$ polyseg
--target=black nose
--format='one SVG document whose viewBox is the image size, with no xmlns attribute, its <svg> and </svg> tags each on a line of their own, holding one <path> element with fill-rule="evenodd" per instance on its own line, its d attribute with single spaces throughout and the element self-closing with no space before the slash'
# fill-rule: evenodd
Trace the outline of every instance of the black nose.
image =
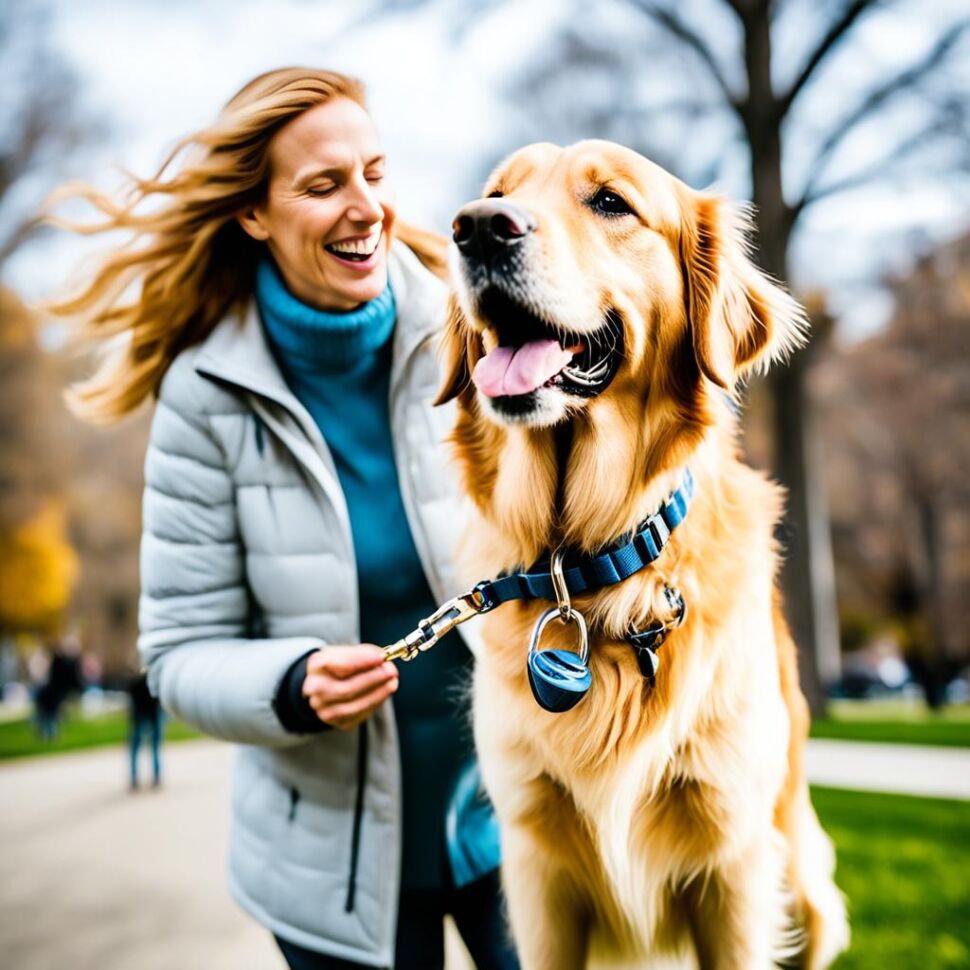
<svg viewBox="0 0 970 970">
<path fill-rule="evenodd" d="M 536 229 L 536 222 L 524 209 L 502 199 L 495 198 L 476 201 L 462 208 L 453 221 L 453 238 L 460 251 L 465 255 L 486 258 L 496 253 L 506 251 L 518 245 Z"/>
</svg>

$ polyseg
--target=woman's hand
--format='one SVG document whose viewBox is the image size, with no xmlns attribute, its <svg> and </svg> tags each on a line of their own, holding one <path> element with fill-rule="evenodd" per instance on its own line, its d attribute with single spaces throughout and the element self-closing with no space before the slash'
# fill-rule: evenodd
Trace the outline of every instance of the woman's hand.
<svg viewBox="0 0 970 970">
<path fill-rule="evenodd" d="M 307 674 L 301 690 L 322 721 L 341 730 L 350 730 L 365 720 L 399 687 L 399 673 L 393 663 L 384 661 L 383 649 L 373 644 L 363 644 L 352 646 L 326 646 L 310 655 L 307 661 Z"/>
</svg>

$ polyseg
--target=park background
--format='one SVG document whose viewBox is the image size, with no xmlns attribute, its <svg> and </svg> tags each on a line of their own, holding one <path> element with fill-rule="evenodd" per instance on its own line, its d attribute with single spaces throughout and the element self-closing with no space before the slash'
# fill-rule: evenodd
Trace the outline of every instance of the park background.
<svg viewBox="0 0 970 970">
<path fill-rule="evenodd" d="M 121 693 L 135 671 L 141 476 L 149 409 L 110 429 L 85 428 L 63 407 L 61 389 L 90 370 L 90 360 L 70 351 L 69 332 L 30 307 L 81 279 L 104 244 L 36 225 L 36 212 L 55 185 L 78 178 L 117 192 L 127 171 L 152 173 L 179 137 L 208 123 L 243 82 L 263 70 L 294 63 L 335 68 L 365 79 L 404 218 L 446 234 L 454 210 L 477 193 L 488 171 L 505 153 L 529 141 L 608 137 L 644 153 L 690 183 L 756 203 L 758 258 L 805 302 L 813 323 L 811 344 L 770 379 L 747 390 L 744 445 L 752 462 L 770 470 L 790 488 L 790 512 L 781 536 L 789 560 L 784 579 L 818 737 L 945 746 L 960 752 L 970 744 L 970 98 L 970 21 L 958 0 L 684 0 L 504 0 L 362 0 L 353 4 L 318 0 L 85 0 L 9 0 L 0 11 L 0 677 L 3 691 L 0 755 L 10 759 L 124 741 Z M 970 813 L 967 802 L 817 789 L 819 812 L 837 840 L 856 942 L 839 967 L 970 967 Z M 58 943 L 20 917 L 49 898 L 48 883 L 19 880 L 11 869 L 0 892 L 0 948 L 29 970 L 55 964 Z M 26 715 L 54 644 L 80 651 L 84 695 L 68 710 L 57 741 L 41 745 Z M 167 789 L 150 810 L 128 803 L 117 810 L 165 825 Z M 82 939 L 71 965 L 112 966 Z M 111 908 L 88 919 L 111 949 Z M 26 763 L 9 761 L 0 770 L 0 787 L 10 790 Z M 82 777 L 83 755 L 64 755 L 63 777 Z M 902 766 L 885 791 L 909 791 Z M 70 892 L 54 901 L 69 915 L 76 903 Z M 52 813 L 50 825 L 71 826 L 72 814 Z M 109 876 L 99 869 L 84 876 L 95 885 Z M 47 800 L 69 796 L 52 784 Z M 93 217 L 69 206 L 60 214 Z"/>
</svg>

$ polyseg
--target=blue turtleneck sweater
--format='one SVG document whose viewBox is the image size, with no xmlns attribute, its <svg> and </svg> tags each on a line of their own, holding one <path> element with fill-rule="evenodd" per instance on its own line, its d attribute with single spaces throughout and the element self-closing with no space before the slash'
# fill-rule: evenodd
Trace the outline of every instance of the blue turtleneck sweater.
<svg viewBox="0 0 970 970">
<path fill-rule="evenodd" d="M 286 288 L 273 262 L 265 261 L 258 266 L 256 295 L 265 331 L 288 386 L 313 417 L 330 449 L 348 506 L 358 573 L 361 641 L 385 646 L 415 628 L 418 620 L 431 614 L 436 606 L 419 561 L 401 498 L 389 421 L 389 387 L 396 308 L 390 285 L 375 299 L 348 313 L 324 313 L 297 300 Z M 470 670 L 470 654 L 454 632 L 415 663 L 402 665 L 399 689 L 394 698 L 402 761 L 403 829 L 402 887 L 407 888 L 439 888 L 448 881 L 445 829 L 446 809 L 462 768 L 472 759 L 472 741 L 460 698 Z"/>
</svg>

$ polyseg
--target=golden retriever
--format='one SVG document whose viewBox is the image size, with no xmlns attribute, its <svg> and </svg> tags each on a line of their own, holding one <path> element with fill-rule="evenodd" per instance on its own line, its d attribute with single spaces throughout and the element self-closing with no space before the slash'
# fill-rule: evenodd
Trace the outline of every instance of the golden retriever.
<svg viewBox="0 0 970 970">
<path fill-rule="evenodd" d="M 530 634 L 548 601 L 512 602 L 482 618 L 485 649 L 474 676 L 474 722 L 484 779 L 501 823 L 504 881 L 512 930 L 525 970 L 568 970 L 596 964 L 654 967 L 666 961 L 722 970 L 759 970 L 794 957 L 806 968 L 825 968 L 848 942 L 843 900 L 833 881 L 834 851 L 811 806 L 801 761 L 808 719 L 792 644 L 775 591 L 779 554 L 772 534 L 784 505 L 780 488 L 739 460 L 733 394 L 739 379 L 800 344 L 805 320 L 796 303 L 752 264 L 746 252 L 745 219 L 718 197 L 694 191 L 646 159 L 611 142 L 587 141 L 565 148 L 539 143 L 513 154 L 488 180 L 484 196 L 458 213 L 450 259 L 455 291 L 442 344 L 447 374 L 437 402 L 458 398 L 458 418 L 451 438 L 474 515 L 460 558 L 471 579 L 527 567 L 562 544 L 574 555 L 595 553 L 627 535 L 665 500 L 689 467 L 696 487 L 692 506 L 656 562 L 619 584 L 573 598 L 590 627 L 592 688 L 580 703 L 566 713 L 548 713 L 534 701 L 525 671 Z M 665 641 L 654 687 L 643 675 L 626 635 L 656 620 L 672 620 L 668 585 L 682 592 L 687 618 Z"/>
</svg>

